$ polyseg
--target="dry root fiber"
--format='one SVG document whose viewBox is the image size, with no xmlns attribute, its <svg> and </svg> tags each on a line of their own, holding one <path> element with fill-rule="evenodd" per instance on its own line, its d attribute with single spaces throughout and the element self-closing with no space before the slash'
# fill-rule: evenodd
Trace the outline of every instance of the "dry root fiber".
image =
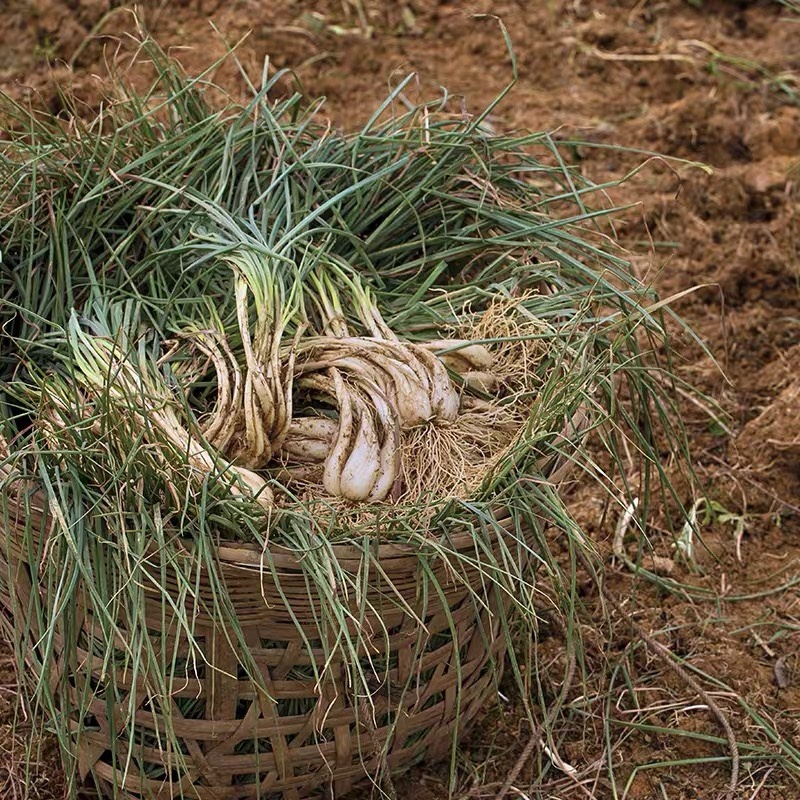
<svg viewBox="0 0 800 800">
<path fill-rule="evenodd" d="M 540 320 L 523 315 L 521 307 L 525 298 L 503 298 L 493 303 L 479 315 L 465 315 L 463 325 L 448 332 L 450 338 L 425 343 L 424 348 L 437 356 L 453 374 L 453 383 L 460 391 L 458 414 L 452 420 L 432 419 L 422 424 L 403 426 L 399 436 L 397 479 L 382 504 L 408 506 L 473 497 L 525 434 L 532 404 L 544 379 L 542 363 L 548 326 Z M 284 448 L 282 465 L 275 474 L 279 479 L 288 481 L 294 496 L 306 501 L 327 495 L 322 464 L 335 440 L 340 422 L 326 417 L 294 423 Z M 313 446 L 309 446 L 307 429 L 325 428 L 325 436 L 314 436 Z M 325 504 L 341 509 L 347 505 L 332 499 Z M 565 368 L 565 363 L 548 369 Z"/>
</svg>

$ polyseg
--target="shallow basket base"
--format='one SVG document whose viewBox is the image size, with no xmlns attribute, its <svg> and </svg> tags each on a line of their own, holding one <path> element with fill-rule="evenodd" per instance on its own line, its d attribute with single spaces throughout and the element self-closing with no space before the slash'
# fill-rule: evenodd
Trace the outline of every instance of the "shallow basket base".
<svg viewBox="0 0 800 800">
<path fill-rule="evenodd" d="M 420 559 L 410 547 L 382 544 L 371 557 L 381 567 L 368 575 L 369 613 L 361 615 L 359 651 L 347 659 L 358 662 L 368 688 L 356 698 L 341 650 L 322 646 L 319 600 L 310 597 L 301 566 L 293 554 L 275 548 L 271 578 L 247 560 L 264 557 L 237 545 L 221 553 L 220 574 L 245 641 L 232 646 L 229 631 L 221 630 L 207 617 L 196 613 L 194 650 L 170 633 L 170 612 L 156 593 L 145 601 L 143 613 L 156 657 L 133 674 L 126 652 L 134 638 L 121 629 L 113 682 L 91 643 L 100 626 L 87 602 L 81 605 L 66 648 L 63 629 L 56 638 L 57 661 L 51 675 L 64 712 L 71 720 L 79 774 L 113 798 L 195 798 L 199 800 L 298 800 L 324 793 L 339 797 L 357 784 L 404 771 L 419 760 L 447 758 L 455 742 L 495 696 L 507 643 L 501 628 L 511 603 L 495 589 L 486 596 L 471 588 L 483 585 L 466 558 L 458 575 L 442 558 L 427 562 L 443 591 L 420 592 Z M 16 596 L 3 598 L 14 616 L 30 606 L 35 572 L 12 542 L 1 568 Z M 355 547 L 335 546 L 339 565 L 357 576 L 365 555 Z M 450 543 L 474 554 L 476 544 L 470 535 Z M 171 686 L 163 687 L 163 663 L 175 664 Z M 79 697 L 93 696 L 88 713 L 78 720 Z M 168 722 L 178 741 L 170 745 L 163 735 Z M 199 595 L 208 603 L 211 589 L 203 583 Z M 321 681 L 315 675 L 315 666 L 328 664 Z M 136 702 L 129 701 L 135 680 Z"/>
</svg>

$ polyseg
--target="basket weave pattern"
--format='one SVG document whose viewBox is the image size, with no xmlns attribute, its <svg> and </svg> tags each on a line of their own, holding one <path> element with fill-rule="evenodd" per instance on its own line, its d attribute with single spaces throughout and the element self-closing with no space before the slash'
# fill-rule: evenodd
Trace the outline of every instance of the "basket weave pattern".
<svg viewBox="0 0 800 800">
<path fill-rule="evenodd" d="M 318 604 L 311 596 L 294 553 L 272 546 L 270 555 L 280 581 L 261 569 L 263 553 L 247 544 L 219 547 L 219 570 L 262 684 L 257 686 L 242 667 L 228 632 L 215 627 L 210 616 L 195 621 L 195 636 L 207 664 L 194 661 L 166 698 L 153 696 L 147 674 L 140 674 L 132 759 L 127 764 L 129 699 L 103 690 L 102 660 L 88 651 L 95 623 L 92 608 L 83 606 L 78 624 L 78 662 L 91 665 L 92 685 L 85 687 L 87 668 L 75 669 L 62 656 L 53 672 L 54 685 L 68 670 L 71 697 L 61 697 L 62 709 L 69 713 L 87 688 L 95 692 L 89 719 L 72 719 L 80 774 L 92 773 L 109 796 L 117 785 L 125 797 L 194 798 L 201 800 L 247 800 L 258 798 L 296 800 L 329 790 L 337 797 L 368 776 L 400 771 L 423 757 L 433 759 L 447 755 L 455 736 L 461 735 L 494 692 L 502 668 L 501 603 L 492 592 L 480 609 L 466 586 L 481 586 L 477 573 L 465 566 L 458 576 L 439 558 L 429 562 L 445 592 L 431 592 L 424 609 L 419 608 L 420 562 L 411 546 L 384 543 L 372 551 L 385 577 L 372 570 L 366 596 L 371 612 L 362 616 L 362 664 L 373 667 L 374 682 L 370 698 L 352 696 L 344 663 L 334 657 L 318 682 L 311 666 L 325 664 Z M 27 608 L 36 570 L 18 546 L 13 517 L 6 533 L 8 562 L 0 564 L 21 608 Z M 364 553 L 345 544 L 333 547 L 340 567 L 356 574 Z M 158 735 L 167 714 L 181 743 L 181 756 L 168 752 Z M 144 609 L 149 629 L 162 630 L 162 602 L 155 593 Z M 189 654 L 187 647 L 168 635 L 159 635 L 157 645 L 169 659 Z M 453 537 L 451 546 L 474 554 L 474 539 L 467 533 Z M 116 686 L 130 687 L 133 676 L 120 672 Z M 116 738 L 116 761 L 108 745 Z M 63 640 L 57 640 L 57 652 L 64 654 Z M 210 598 L 211 586 L 199 587 Z"/>
</svg>

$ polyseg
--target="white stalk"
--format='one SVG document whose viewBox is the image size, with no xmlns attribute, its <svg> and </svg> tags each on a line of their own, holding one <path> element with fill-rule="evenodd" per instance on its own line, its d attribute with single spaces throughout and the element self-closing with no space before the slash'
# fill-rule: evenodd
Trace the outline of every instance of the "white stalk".
<svg viewBox="0 0 800 800">
<path fill-rule="evenodd" d="M 471 371 L 491 371 L 494 364 L 494 357 L 490 350 L 484 345 L 461 339 L 446 339 L 425 342 L 419 344 L 439 358 L 449 367 L 460 374 Z"/>
<path fill-rule="evenodd" d="M 413 345 L 408 345 L 430 371 L 431 379 L 430 400 L 437 421 L 452 422 L 457 418 L 459 409 L 459 397 L 443 363 L 435 356 L 424 348 Z"/>
<path fill-rule="evenodd" d="M 341 496 L 341 475 L 350 452 L 354 435 L 354 424 L 352 403 L 350 393 L 345 385 L 340 373 L 335 369 L 330 369 L 329 374 L 333 380 L 335 394 L 339 407 L 339 429 L 332 449 L 325 463 L 323 475 L 323 486 L 330 495 Z"/>
<path fill-rule="evenodd" d="M 340 492 L 343 497 L 353 502 L 360 502 L 366 500 L 373 488 L 378 477 L 380 445 L 374 419 L 367 404 L 354 392 L 353 399 L 358 412 L 358 423 L 352 449 L 342 469 L 340 480 Z"/>
</svg>

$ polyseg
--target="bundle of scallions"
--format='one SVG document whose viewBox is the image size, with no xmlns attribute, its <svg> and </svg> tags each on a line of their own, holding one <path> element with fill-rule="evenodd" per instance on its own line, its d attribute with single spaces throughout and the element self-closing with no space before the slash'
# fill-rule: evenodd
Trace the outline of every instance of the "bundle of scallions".
<svg viewBox="0 0 800 800">
<path fill-rule="evenodd" d="M 658 450 L 668 440 L 678 454 L 683 447 L 662 304 L 635 278 L 603 229 L 602 216 L 583 205 L 593 187 L 565 163 L 548 134 L 506 136 L 486 132 L 486 115 L 449 114 L 445 100 L 396 114 L 406 83 L 400 85 L 358 133 L 339 134 L 298 94 L 273 100 L 283 75 L 265 76 L 247 104 L 211 107 L 207 77 L 189 78 L 149 41 L 144 44 L 158 77 L 148 92 L 134 92 L 119 75 L 96 118 L 71 105 L 59 118 L 2 102 L 8 125 L 0 141 L 0 489 L 4 502 L 22 486 L 35 486 L 47 498 L 51 528 L 46 543 L 30 529 L 31 557 L 40 564 L 41 596 L 28 612 L 38 632 L 34 646 L 17 628 L 20 661 L 34 659 L 41 676 L 35 696 L 59 719 L 48 673 L 55 632 L 86 590 L 101 610 L 98 652 L 118 655 L 116 625 L 123 619 L 133 662 L 158 658 L 137 612 L 145 586 L 158 592 L 160 574 L 175 573 L 184 593 L 167 601 L 190 643 L 193 621 L 181 613 L 199 567 L 215 575 L 214 544 L 222 540 L 277 543 L 303 553 L 309 584 L 325 598 L 333 585 L 358 591 L 357 581 L 331 565 L 330 543 L 347 539 L 368 552 L 375 537 L 412 543 L 449 558 L 448 530 L 466 524 L 477 536 L 470 564 L 517 605 L 518 618 L 536 624 L 534 580 L 509 549 L 501 564 L 480 541 L 499 502 L 519 523 L 518 549 L 544 563 L 561 607 L 575 609 L 574 587 L 551 553 L 546 537 L 533 546 L 522 529 L 541 531 L 539 519 L 552 519 L 575 546 L 591 551 L 546 475 L 557 461 L 572 461 L 605 490 L 622 476 L 623 494 L 665 479 Z M 339 629 L 325 646 L 357 652 L 346 606 L 335 595 L 326 623 Z M 214 593 L 213 610 L 238 635 L 223 593 Z M 578 418 L 592 426 L 595 448 L 589 457 Z M 352 656 L 353 681 L 367 685 L 361 660 Z M 57 730 L 66 742 L 72 734 L 66 723 Z"/>
<path fill-rule="evenodd" d="M 485 136 L 478 121 L 417 112 L 379 126 L 376 118 L 357 136 L 341 136 L 320 128 L 313 111 L 300 117 L 300 97 L 268 104 L 269 81 L 249 107 L 218 115 L 201 105 L 202 91 L 150 97 L 147 105 L 131 96 L 79 133 L 64 130 L 58 120 L 25 117 L 4 150 L 4 359 L 9 380 L 3 392 L 16 453 L 32 447 L 41 460 L 74 444 L 74 426 L 87 424 L 98 449 L 113 446 L 113 419 L 137 420 L 144 446 L 171 449 L 161 460 L 167 473 L 176 457 L 195 473 L 197 486 L 224 484 L 231 497 L 271 509 L 310 499 L 341 499 L 346 504 L 412 506 L 443 500 L 474 498 L 507 461 L 534 449 L 531 435 L 557 435 L 575 415 L 615 390 L 603 370 L 638 353 L 632 328 L 647 320 L 641 292 L 617 261 L 575 238 L 575 221 L 553 220 L 546 207 L 570 197 L 545 195 L 538 186 L 571 177 L 529 159 L 517 141 Z M 555 412 L 543 414 L 543 390 L 558 385 Z M 603 260 L 600 271 L 574 258 L 576 248 Z M 29 416 L 33 410 L 47 432 L 44 451 Z"/>
</svg>

